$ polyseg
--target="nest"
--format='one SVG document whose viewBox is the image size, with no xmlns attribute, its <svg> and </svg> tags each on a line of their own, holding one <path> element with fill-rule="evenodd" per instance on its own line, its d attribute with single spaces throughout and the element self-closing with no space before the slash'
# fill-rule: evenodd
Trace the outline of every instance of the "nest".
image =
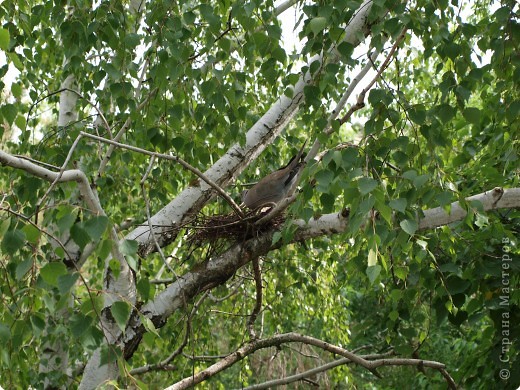
<svg viewBox="0 0 520 390">
<path fill-rule="evenodd" d="M 279 228 L 286 219 L 281 213 L 269 221 L 260 225 L 254 223 L 267 214 L 270 210 L 262 212 L 252 212 L 243 218 L 234 213 L 222 215 L 207 216 L 200 214 L 193 222 L 190 228 L 190 232 L 188 235 L 188 242 L 198 245 L 206 243 L 214 244 L 219 241 L 236 242 L 243 241 L 257 236 L 269 230 Z"/>
</svg>

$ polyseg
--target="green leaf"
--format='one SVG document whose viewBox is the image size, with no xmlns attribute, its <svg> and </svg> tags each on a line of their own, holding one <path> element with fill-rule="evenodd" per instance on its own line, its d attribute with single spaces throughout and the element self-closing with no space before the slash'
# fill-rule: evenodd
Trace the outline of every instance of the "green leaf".
<svg viewBox="0 0 520 390">
<path fill-rule="evenodd" d="M 69 230 L 74 224 L 77 218 L 77 212 L 74 212 L 71 207 L 66 207 L 62 209 L 58 212 L 57 219 L 57 225 L 59 228 L 60 233 L 63 233 Z"/>
<path fill-rule="evenodd" d="M 312 32 L 316 35 L 323 30 L 324 30 L 327 25 L 327 19 L 324 17 L 316 17 L 312 19 L 311 19 L 309 23 L 309 26 Z"/>
<path fill-rule="evenodd" d="M 106 229 L 108 225 L 108 218 L 105 216 L 97 216 L 90 219 L 84 223 L 83 227 L 92 239 L 94 241 L 98 241 L 101 237 Z"/>
<path fill-rule="evenodd" d="M 113 317 L 121 331 L 124 331 L 126 327 L 126 323 L 129 318 L 130 314 L 130 305 L 127 303 L 122 301 L 118 301 L 113 303 L 110 309 Z"/>
<path fill-rule="evenodd" d="M 414 178 L 413 180 L 413 184 L 416 188 L 420 188 L 429 180 L 430 176 L 431 175 L 426 174 L 425 175 L 421 175 Z"/>
<path fill-rule="evenodd" d="M 45 282 L 51 286 L 58 287 L 58 279 L 59 277 L 68 273 L 66 266 L 61 262 L 52 262 L 45 265 L 40 271 L 40 275 Z"/>
<path fill-rule="evenodd" d="M 196 19 L 196 15 L 194 12 L 190 11 L 183 13 L 183 18 L 186 24 L 190 25 L 194 23 Z"/>
<path fill-rule="evenodd" d="M 489 225 L 489 219 L 486 215 L 479 213 L 477 213 L 475 223 L 477 226 L 481 228 Z"/>
<path fill-rule="evenodd" d="M 446 286 L 449 292 L 453 295 L 462 293 L 468 289 L 471 285 L 471 282 L 469 281 L 456 276 L 451 276 L 447 279 L 446 284 Z"/>
<path fill-rule="evenodd" d="M 353 53 L 354 49 L 353 45 L 345 41 L 344 41 L 339 44 L 337 50 L 338 48 L 339 53 L 342 55 L 343 59 L 348 61 L 351 57 Z"/>
<path fill-rule="evenodd" d="M 23 231 L 17 229 L 15 230 L 7 231 L 2 239 L 2 243 L 1 247 L 3 251 L 7 254 L 13 255 L 17 251 L 23 247 L 25 243 L 25 235 Z"/>
<path fill-rule="evenodd" d="M 451 59 L 454 60 L 460 55 L 460 46 L 457 44 L 453 42 L 448 42 L 444 47 L 444 51 L 447 56 Z"/>
<path fill-rule="evenodd" d="M 139 35 L 135 33 L 131 33 L 127 35 L 126 35 L 124 39 L 125 44 L 131 49 L 132 49 L 138 46 L 140 42 L 141 38 L 140 35 Z"/>
<path fill-rule="evenodd" d="M 396 198 L 398 199 L 393 199 L 389 202 L 389 206 L 393 209 L 398 211 L 402 213 L 404 213 L 406 209 L 407 205 L 407 200 L 404 198 Z"/>
<path fill-rule="evenodd" d="M 464 109 L 463 113 L 463 117 L 469 122 L 473 124 L 477 125 L 480 123 L 480 119 L 481 115 L 479 109 L 474 107 L 468 107 Z"/>
<path fill-rule="evenodd" d="M 0 28 L 0 49 L 6 51 L 9 49 L 10 37 L 9 31 L 3 28 Z"/>
<path fill-rule="evenodd" d="M 304 88 L 304 93 L 306 102 L 310 105 L 319 106 L 321 105 L 320 94 L 321 93 L 318 87 L 317 87 L 313 85 L 306 85 Z"/>
<path fill-rule="evenodd" d="M 130 256 L 134 256 L 137 254 L 138 246 L 138 242 L 134 240 L 130 240 L 124 239 L 120 244 L 120 250 L 123 255 Z"/>
<path fill-rule="evenodd" d="M 441 121 L 445 124 L 447 123 L 455 117 L 456 113 L 456 109 L 448 104 L 444 104 L 437 107 L 437 115 Z"/>
<path fill-rule="evenodd" d="M 155 336 L 160 337 L 159 333 L 158 333 L 156 328 L 150 318 L 140 315 L 141 322 L 142 322 L 145 329 L 149 332 L 154 334 Z"/>
<path fill-rule="evenodd" d="M 420 105 L 416 105 L 411 108 L 408 112 L 409 115 L 411 120 L 415 123 L 419 125 L 421 125 L 425 122 L 426 116 L 426 112 L 424 106 Z"/>
<path fill-rule="evenodd" d="M 325 193 L 329 191 L 329 189 L 330 185 L 334 178 L 334 174 L 331 170 L 327 169 L 324 169 L 319 171 L 315 174 L 315 178 L 317 183 L 317 191 Z"/>
<path fill-rule="evenodd" d="M 385 105 L 388 105 L 392 100 L 392 98 L 390 94 L 388 94 L 386 90 L 382 89 L 372 89 L 371 91 L 370 89 L 368 100 L 370 104 L 374 106 L 378 106 L 380 102 L 381 103 Z"/>
<path fill-rule="evenodd" d="M 41 233 L 39 229 L 33 225 L 29 224 L 26 224 L 22 229 L 26 237 L 27 241 L 33 244 L 37 244 L 39 240 L 40 236 Z"/>
<path fill-rule="evenodd" d="M 78 246 L 82 249 L 84 249 L 87 244 L 91 242 L 89 235 L 85 229 L 83 228 L 81 223 L 75 223 L 70 230 L 71 236 L 71 237 Z"/>
<path fill-rule="evenodd" d="M 462 310 L 459 310 L 456 314 L 450 313 L 449 313 L 448 317 L 450 322 L 456 326 L 460 326 L 463 322 L 467 320 L 468 316 L 467 312 Z"/>
<path fill-rule="evenodd" d="M 9 103 L 3 105 L 0 110 L 1 113 L 9 125 L 12 125 L 16 118 L 18 113 L 18 107 L 13 104 Z"/>
<path fill-rule="evenodd" d="M 100 358 L 100 365 L 107 365 L 107 364 L 116 362 L 122 356 L 122 352 L 121 349 L 114 346 L 108 346 L 104 344 L 101 349 Z M 111 385 L 115 385 L 115 383 L 111 383 Z"/>
<path fill-rule="evenodd" d="M 389 225 L 392 223 L 392 209 L 382 202 L 376 202 L 376 208 L 384 219 Z"/>
<path fill-rule="evenodd" d="M 45 327 L 45 322 L 39 315 L 35 314 L 34 314 L 30 316 L 30 322 L 32 326 L 33 332 L 34 332 L 36 336 L 38 336 L 44 331 Z"/>
<path fill-rule="evenodd" d="M 365 195 L 369 193 L 377 187 L 378 183 L 377 181 L 371 178 L 367 177 L 363 177 L 358 180 L 358 182 L 359 190 L 362 195 Z"/>
<path fill-rule="evenodd" d="M 142 277 L 137 283 L 137 290 L 142 300 L 142 301 L 146 302 L 149 300 L 150 294 L 150 287 L 151 285 L 148 277 Z"/>
<path fill-rule="evenodd" d="M 276 231 L 273 233 L 272 240 L 272 245 L 276 244 L 282 237 L 282 233 L 280 231 Z"/>
<path fill-rule="evenodd" d="M 377 279 L 381 272 L 382 268 L 380 265 L 373 265 L 375 266 L 371 266 L 367 267 L 366 272 L 367 277 L 369 278 L 370 284 L 374 284 L 375 280 Z"/>
<path fill-rule="evenodd" d="M 59 292 L 63 295 L 64 295 L 69 292 L 69 291 L 74 285 L 78 279 L 79 277 L 79 273 L 75 272 L 73 273 L 68 273 L 64 275 L 59 276 L 57 280 L 57 284 Z"/>
<path fill-rule="evenodd" d="M 11 220 L 10 218 L 7 218 L 0 222 L 0 237 L 4 237 L 4 236 L 8 230 Z"/>
<path fill-rule="evenodd" d="M 112 249 L 113 245 L 113 241 L 109 239 L 106 239 L 101 241 L 97 248 L 97 253 L 101 260 L 105 260 L 109 255 Z"/>
<path fill-rule="evenodd" d="M 93 318 L 89 316 L 85 316 L 84 314 L 80 313 L 76 313 L 71 317 L 70 322 L 70 328 L 72 335 L 76 338 L 82 336 L 93 323 Z"/>
<path fill-rule="evenodd" d="M 21 280 L 33 265 L 33 259 L 30 257 L 25 260 L 17 265 L 15 273 L 15 276 L 17 280 Z"/>
<path fill-rule="evenodd" d="M 11 91 L 13 95 L 16 99 L 20 99 L 22 96 L 22 92 L 23 92 L 22 88 L 19 83 L 13 83 L 11 86 Z"/>
<path fill-rule="evenodd" d="M 11 336 L 11 332 L 9 327 L 2 323 L 0 323 L 0 341 L 5 345 L 10 340 Z"/>
<path fill-rule="evenodd" d="M 407 219 L 400 222 L 400 225 L 403 230 L 411 236 L 417 231 L 418 227 L 418 225 L 416 221 L 415 220 Z"/>
<path fill-rule="evenodd" d="M 334 208 L 335 198 L 332 194 L 326 193 L 324 193 L 320 195 L 320 202 L 323 207 L 323 212 L 327 213 L 332 211 Z"/>
<path fill-rule="evenodd" d="M 417 172 L 414 170 L 408 170 L 402 174 L 402 177 L 408 180 L 413 180 L 416 176 L 417 178 Z"/>
</svg>

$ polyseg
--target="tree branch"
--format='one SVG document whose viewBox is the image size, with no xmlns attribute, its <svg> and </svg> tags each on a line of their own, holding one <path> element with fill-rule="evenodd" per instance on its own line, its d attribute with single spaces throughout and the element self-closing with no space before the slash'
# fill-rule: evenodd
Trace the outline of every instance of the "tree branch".
<svg viewBox="0 0 520 390">
<path fill-rule="evenodd" d="M 257 338 L 256 333 L 254 328 L 254 324 L 262 306 L 262 284 L 261 271 L 258 256 L 252 259 L 252 264 L 255 282 L 256 294 L 256 300 L 254 308 L 252 312 L 248 321 L 248 326 L 250 338 L 252 340 Z"/>
<path fill-rule="evenodd" d="M 481 204 L 483 211 L 487 211 L 506 208 L 520 208 L 520 188 L 514 188 L 506 189 L 497 187 L 492 190 L 466 198 L 465 201 L 472 207 L 476 207 L 477 202 Z M 439 207 L 422 211 L 422 216 L 418 215 L 419 230 L 425 230 L 449 224 L 453 222 L 462 220 L 467 216 L 467 211 L 462 207 L 460 202 L 454 202 L 448 207 L 449 211 L 448 213 L 444 207 Z"/>
<path fill-rule="evenodd" d="M 364 101 L 366 93 L 370 90 L 375 83 L 381 76 L 384 71 L 389 65 L 396 50 L 399 45 L 406 36 L 407 28 L 404 28 L 396 40 L 385 60 L 377 73 L 371 81 L 361 92 L 358 96 L 356 104 L 350 108 L 348 112 L 340 119 L 340 123 L 342 124 L 349 120 L 353 113 L 361 108 L 363 108 L 365 105 Z"/>
<path fill-rule="evenodd" d="M 167 390 L 179 390 L 188 388 L 200 383 L 226 369 L 250 355 L 258 350 L 289 343 L 298 342 L 317 347 L 333 354 L 343 356 L 343 358 L 297 375 L 279 380 L 271 381 L 258 385 L 249 387 L 246 389 L 264 389 L 272 386 L 286 384 L 302 379 L 320 372 L 328 370 L 342 364 L 355 363 L 365 368 L 380 378 L 375 368 L 383 366 L 417 366 L 426 367 L 438 370 L 446 379 L 451 389 L 456 389 L 457 387 L 453 379 L 446 370 L 444 364 L 438 362 L 419 359 L 393 358 L 388 358 L 383 355 L 358 355 L 342 348 L 312 337 L 292 332 L 273 336 L 267 339 L 261 339 L 253 340 L 222 359 L 222 360 L 191 376 L 187 377 L 167 388 Z M 376 357 L 383 357 L 373 360 L 368 360 Z"/>
<path fill-rule="evenodd" d="M 272 380 L 259 384 L 246 387 L 241 390 L 257 390 L 268 389 L 302 380 L 309 377 L 317 374 L 321 372 L 328 371 L 338 366 L 352 363 L 351 359 L 345 358 L 341 358 L 306 371 L 294 375 L 279 379 Z M 370 360 L 381 357 L 383 357 L 387 354 L 379 354 L 373 355 L 360 356 L 367 360 Z"/>
<path fill-rule="evenodd" d="M 87 178 L 81 170 L 75 169 L 63 171 L 61 175 L 46 168 L 42 167 L 22 158 L 13 156 L 0 150 L 0 163 L 9 166 L 13 168 L 20 169 L 32 175 L 47 181 L 51 182 L 57 179 L 58 182 L 68 182 L 73 181 L 78 183 L 79 189 L 82 196 L 83 196 L 88 207 L 95 215 L 105 215 L 105 214 L 96 196 L 91 188 Z"/>
<path fill-rule="evenodd" d="M 151 156 L 148 167 L 140 182 L 141 191 L 145 202 L 146 215 L 147 219 L 150 229 L 150 234 L 152 235 L 152 239 L 161 258 L 165 267 L 169 269 L 172 274 L 177 278 L 177 276 L 167 260 L 154 234 L 152 233 L 153 229 L 151 221 L 150 204 L 145 188 L 145 184 L 155 161 L 155 156 Z"/>
<path fill-rule="evenodd" d="M 191 376 L 187 377 L 167 388 L 167 390 L 181 390 L 195 385 L 213 376 L 258 350 L 275 346 L 279 346 L 286 343 L 299 342 L 315 346 L 324 350 L 344 357 L 366 368 L 377 376 L 379 374 L 375 371 L 375 367 L 370 367 L 370 362 L 362 357 L 352 353 L 347 350 L 318 339 L 292 332 L 293 333 L 280 334 L 267 339 L 258 339 L 250 342 L 211 366 Z"/>
<path fill-rule="evenodd" d="M 80 132 L 80 135 L 105 143 L 110 144 L 111 146 L 129 150 L 154 157 L 174 161 L 178 163 L 185 168 L 196 175 L 219 193 L 230 205 L 239 216 L 243 217 L 243 213 L 239 206 L 234 201 L 220 186 L 209 178 L 199 170 L 177 156 L 168 155 L 149 151 L 148 150 L 110 140 L 84 132 Z"/>
</svg>

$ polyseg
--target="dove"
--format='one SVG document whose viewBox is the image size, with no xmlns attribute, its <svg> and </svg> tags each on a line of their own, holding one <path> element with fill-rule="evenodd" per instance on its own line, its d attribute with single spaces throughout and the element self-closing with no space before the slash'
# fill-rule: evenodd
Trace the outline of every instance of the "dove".
<svg viewBox="0 0 520 390">
<path fill-rule="evenodd" d="M 243 203 L 250 209 L 255 210 L 264 206 L 271 206 L 292 195 L 298 175 L 297 175 L 304 163 L 301 159 L 306 142 L 306 140 L 297 154 L 291 159 L 287 165 L 269 174 L 263 178 L 249 190 L 243 191 L 242 196 Z"/>
</svg>

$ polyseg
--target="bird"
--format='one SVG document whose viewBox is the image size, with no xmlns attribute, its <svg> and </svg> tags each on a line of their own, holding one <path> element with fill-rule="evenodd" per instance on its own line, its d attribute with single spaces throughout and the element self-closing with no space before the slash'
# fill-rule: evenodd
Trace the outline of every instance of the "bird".
<svg viewBox="0 0 520 390">
<path fill-rule="evenodd" d="M 290 196 L 295 186 L 295 182 L 298 176 L 298 172 L 305 163 L 301 161 L 304 147 L 307 141 L 305 141 L 297 154 L 289 161 L 287 165 L 271 173 L 264 177 L 250 189 L 242 192 L 242 201 L 250 210 L 255 210 L 265 206 L 273 206 L 282 200 Z"/>
</svg>

